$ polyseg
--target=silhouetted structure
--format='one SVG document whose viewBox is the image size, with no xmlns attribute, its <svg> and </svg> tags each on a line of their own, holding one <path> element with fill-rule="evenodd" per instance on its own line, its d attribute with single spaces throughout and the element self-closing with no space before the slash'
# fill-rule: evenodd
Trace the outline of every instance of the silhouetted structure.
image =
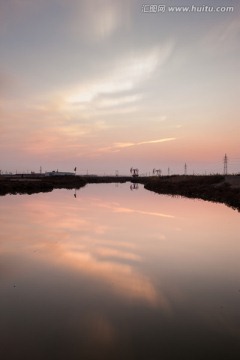
<svg viewBox="0 0 240 360">
<path fill-rule="evenodd" d="M 223 170 L 224 175 L 227 175 L 228 171 L 228 158 L 226 154 L 225 153 L 224 160 L 224 172 Z"/>
<path fill-rule="evenodd" d="M 139 169 L 137 168 L 133 168 L 133 166 L 130 170 L 130 174 L 131 173 L 133 177 L 138 177 L 139 175 Z"/>
<path fill-rule="evenodd" d="M 138 190 L 139 186 L 138 183 L 134 183 L 130 185 L 130 189 L 133 190 Z"/>
<path fill-rule="evenodd" d="M 184 175 L 187 175 L 187 164 L 185 162 L 184 169 Z"/>
<path fill-rule="evenodd" d="M 156 175 L 161 176 L 162 171 L 160 170 L 162 169 L 153 169 L 153 174 L 158 174 Z"/>
</svg>

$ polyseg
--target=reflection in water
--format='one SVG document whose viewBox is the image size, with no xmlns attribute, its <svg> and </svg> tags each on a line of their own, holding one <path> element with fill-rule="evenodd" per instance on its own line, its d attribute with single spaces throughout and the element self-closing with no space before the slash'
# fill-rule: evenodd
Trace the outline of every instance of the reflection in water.
<svg viewBox="0 0 240 360">
<path fill-rule="evenodd" d="M 67 190 L 57 190 L 49 194 L 38 194 L 31 196 L 7 196 L 1 199 L 0 223 L 1 227 L 0 256 L 1 336 L 0 345 L 3 359 L 178 359 L 238 359 L 240 347 L 240 307 L 239 214 L 223 205 L 158 195 L 145 191 L 141 185 L 137 192 L 129 192 L 129 184 L 88 185 L 78 193 Z"/>
<path fill-rule="evenodd" d="M 139 184 L 137 183 L 131 183 L 130 188 L 132 190 L 138 190 L 139 186 Z"/>
</svg>

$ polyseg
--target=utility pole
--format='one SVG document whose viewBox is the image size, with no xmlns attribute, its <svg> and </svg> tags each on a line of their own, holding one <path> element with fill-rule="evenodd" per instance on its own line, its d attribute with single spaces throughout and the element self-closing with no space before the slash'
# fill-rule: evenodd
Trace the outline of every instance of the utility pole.
<svg viewBox="0 0 240 360">
<path fill-rule="evenodd" d="M 184 169 L 184 175 L 187 175 L 187 164 L 185 162 Z"/>
<path fill-rule="evenodd" d="M 224 160 L 224 172 L 223 170 L 224 175 L 227 175 L 228 171 L 228 158 L 226 154 L 225 153 Z"/>
<path fill-rule="evenodd" d="M 170 176 L 170 168 L 168 166 L 168 176 Z"/>
</svg>

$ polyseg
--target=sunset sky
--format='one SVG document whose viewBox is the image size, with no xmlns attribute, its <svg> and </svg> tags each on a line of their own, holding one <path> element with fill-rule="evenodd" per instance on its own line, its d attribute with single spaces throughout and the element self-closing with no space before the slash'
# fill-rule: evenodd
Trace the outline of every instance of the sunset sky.
<svg viewBox="0 0 240 360">
<path fill-rule="evenodd" d="M 222 172 L 224 153 L 229 157 L 228 172 L 240 172 L 240 121 L 239 117 L 240 103 L 240 7 L 239 0 L 165 0 L 161 2 L 129 0 L 0 0 L 0 167 L 1 171 L 39 171 L 40 166 L 45 170 L 73 171 L 76 165 L 78 174 L 92 173 L 103 174 L 114 174 L 117 169 L 120 174 L 129 174 L 130 167 L 138 167 L 141 173 L 150 173 L 153 168 L 161 169 L 166 175 L 169 167 L 171 173 L 183 173 L 185 162 L 189 173 Z M 180 6 L 201 7 L 206 6 L 221 7 L 222 11 L 170 11 L 168 6 Z M 165 11 L 149 12 L 152 4 L 165 5 Z M 233 10 L 226 11 L 231 5 Z"/>
</svg>

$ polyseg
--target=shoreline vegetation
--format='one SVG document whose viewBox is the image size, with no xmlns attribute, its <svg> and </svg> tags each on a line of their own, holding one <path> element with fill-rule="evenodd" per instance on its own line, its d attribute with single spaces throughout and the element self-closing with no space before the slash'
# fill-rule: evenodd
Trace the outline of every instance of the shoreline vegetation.
<svg viewBox="0 0 240 360">
<path fill-rule="evenodd" d="M 92 183 L 121 183 L 130 182 L 143 184 L 146 189 L 159 194 L 165 194 L 175 196 L 182 196 L 186 197 L 206 200 L 219 203 L 223 203 L 231 207 L 240 211 L 240 175 L 182 175 L 160 176 L 141 177 L 123 176 L 80 176 L 76 175 L 60 176 L 47 176 L 32 174 L 19 176 L 15 175 L 0 175 L 0 196 L 11 194 L 32 194 L 42 192 L 50 192 L 56 189 L 78 189 Z"/>
</svg>

